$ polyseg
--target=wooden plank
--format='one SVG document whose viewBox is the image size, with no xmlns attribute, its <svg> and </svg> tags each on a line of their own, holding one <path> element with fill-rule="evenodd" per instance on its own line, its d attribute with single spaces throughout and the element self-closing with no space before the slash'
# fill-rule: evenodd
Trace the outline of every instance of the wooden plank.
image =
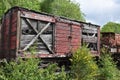
<svg viewBox="0 0 120 80">
<path fill-rule="evenodd" d="M 71 23 L 75 25 L 80 25 L 80 23 L 75 21 L 73 21 L 66 19 L 61 18 L 57 18 L 57 22 L 58 21 L 62 23 L 64 23 L 71 24 Z"/>
<path fill-rule="evenodd" d="M 45 46 L 37 46 L 37 49 L 40 50 L 47 50 Z"/>
<path fill-rule="evenodd" d="M 56 34 L 56 36 L 54 37 L 59 38 L 68 38 L 69 36 L 70 35 L 62 34 Z"/>
<path fill-rule="evenodd" d="M 82 32 L 91 33 L 97 33 L 97 30 L 95 30 L 83 29 Z"/>
<path fill-rule="evenodd" d="M 34 35 L 21 35 L 21 41 L 27 40 L 31 40 L 36 36 Z"/>
<path fill-rule="evenodd" d="M 25 44 L 27 44 L 32 40 L 23 40 L 25 41 L 20 41 L 21 44 L 19 45 L 21 46 Z"/>
<path fill-rule="evenodd" d="M 43 33 L 43 31 L 49 27 L 50 23 L 50 22 L 38 33 L 32 40 L 23 50 L 27 50 L 36 40 L 39 36 L 39 35 Z"/>
<path fill-rule="evenodd" d="M 51 48 L 48 43 L 44 42 L 46 41 L 41 37 L 40 36 L 41 39 L 44 43 L 49 51 L 54 54 L 53 50 Z"/>
<path fill-rule="evenodd" d="M 58 47 L 60 46 L 56 47 L 56 51 L 62 51 L 60 52 L 64 51 L 65 52 L 69 50 L 69 47 Z"/>
<path fill-rule="evenodd" d="M 58 42 L 59 41 L 68 42 L 69 40 L 67 36 L 67 38 L 65 37 L 60 37 L 58 38 L 57 36 L 56 41 Z"/>
<path fill-rule="evenodd" d="M 47 23 L 48 22 L 38 21 L 38 31 L 40 31 Z M 45 30 L 52 30 L 53 25 L 52 24 Z"/>
<path fill-rule="evenodd" d="M 46 41 L 40 36 L 37 37 L 40 38 L 47 48 L 51 53 L 54 53 L 49 46 L 47 42 L 46 44 Z M 36 33 L 37 35 L 38 33 L 38 32 L 31 24 L 29 20 L 30 19 L 25 19 L 26 21 L 29 25 Z M 41 30 L 45 28 L 44 27 L 40 30 L 41 31 L 43 31 Z M 45 31 L 47 28 L 44 30 Z M 50 27 L 50 24 L 49 25 Z M 48 26 L 48 28 L 49 28 L 49 27 Z"/>
<path fill-rule="evenodd" d="M 81 28 L 80 25 L 72 25 L 72 28 L 75 29 L 80 29 Z"/>
<path fill-rule="evenodd" d="M 68 24 L 61 22 L 57 22 L 56 25 L 61 26 L 68 26 Z"/>
<path fill-rule="evenodd" d="M 97 43 L 97 39 L 95 38 L 83 38 L 83 42 L 93 43 Z"/>
<path fill-rule="evenodd" d="M 47 43 L 45 44 L 52 44 L 52 34 L 43 34 L 39 36 Z"/>
<path fill-rule="evenodd" d="M 45 50 L 39 50 L 35 53 L 38 54 L 49 54 L 48 50 L 43 49 Z"/>
<path fill-rule="evenodd" d="M 80 35 L 75 34 L 77 35 L 71 35 L 73 40 L 75 38 L 76 38 L 80 39 L 81 35 L 79 34 Z"/>
<path fill-rule="evenodd" d="M 81 33 L 79 32 L 72 32 L 72 36 L 73 35 L 81 36 Z"/>
<path fill-rule="evenodd" d="M 84 24 L 83 25 L 83 29 L 93 30 L 97 30 L 97 27 L 92 25 Z"/>
<path fill-rule="evenodd" d="M 87 39 L 91 38 L 95 38 L 96 39 L 98 37 L 94 37 L 94 34 L 93 36 L 83 35 L 82 34 L 82 38 L 89 38 Z"/>
<path fill-rule="evenodd" d="M 63 41 L 56 41 L 56 45 L 66 45 L 66 46 L 71 42 L 65 41 L 67 42 Z"/>
<path fill-rule="evenodd" d="M 64 34 L 68 33 L 69 35 L 70 31 L 71 30 L 64 30 L 60 29 L 62 30 L 58 29 L 57 28 L 56 33 L 64 33 Z"/>
<path fill-rule="evenodd" d="M 41 14 L 31 12 L 23 11 L 22 12 L 21 17 L 33 19 L 42 21 L 55 22 L 55 18 L 54 17 Z"/>
<path fill-rule="evenodd" d="M 71 42 L 73 43 L 75 43 L 79 44 L 80 43 L 80 39 L 72 39 Z"/>
<path fill-rule="evenodd" d="M 67 27 L 57 26 L 56 25 L 56 30 L 64 30 L 69 31 L 70 29 L 70 28 L 66 26 Z"/>
<path fill-rule="evenodd" d="M 72 29 L 72 32 L 77 32 L 75 33 L 79 32 L 80 34 L 80 29 Z"/>
</svg>

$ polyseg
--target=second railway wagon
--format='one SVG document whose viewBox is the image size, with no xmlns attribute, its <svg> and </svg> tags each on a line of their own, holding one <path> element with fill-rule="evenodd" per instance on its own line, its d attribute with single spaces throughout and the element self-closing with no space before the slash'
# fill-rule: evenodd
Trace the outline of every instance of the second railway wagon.
<svg viewBox="0 0 120 80">
<path fill-rule="evenodd" d="M 88 47 L 94 55 L 99 55 L 100 51 L 99 49 L 100 39 L 100 27 L 97 25 L 95 25 L 88 23 L 78 21 L 52 15 L 46 13 L 42 13 L 27 9 L 19 7 L 13 7 L 6 12 L 2 19 L 1 32 L 1 39 L 0 58 L 6 58 L 8 59 L 20 57 L 31 57 L 31 49 L 34 49 L 34 57 L 47 58 L 61 58 L 70 56 L 72 53 L 74 51 L 81 47 L 83 43 L 86 43 Z"/>
<path fill-rule="evenodd" d="M 120 52 L 120 34 L 112 32 L 102 32 L 101 35 L 101 42 L 102 46 L 106 48 L 106 50 L 107 48 L 109 52 L 113 54 L 119 54 Z"/>
</svg>

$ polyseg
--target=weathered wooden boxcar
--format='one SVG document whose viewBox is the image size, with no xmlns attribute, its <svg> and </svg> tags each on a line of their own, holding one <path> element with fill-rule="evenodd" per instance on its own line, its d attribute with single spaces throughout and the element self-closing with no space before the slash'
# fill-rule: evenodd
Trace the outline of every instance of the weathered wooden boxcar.
<svg viewBox="0 0 120 80">
<path fill-rule="evenodd" d="M 22 57 L 30 57 L 32 52 L 31 50 L 34 49 L 33 53 L 34 55 L 34 57 L 47 58 L 60 58 L 70 56 L 72 52 L 81 47 L 82 46 L 82 42 L 85 43 L 87 43 L 87 45 L 95 55 L 99 55 L 100 33 L 100 27 L 97 25 L 95 25 L 88 23 L 78 21 L 52 15 L 38 12 L 19 7 L 13 7 L 6 12 L 2 19 L 1 34 L 1 42 L 0 57 L 9 59 L 11 58 L 15 58 L 19 56 Z"/>
</svg>

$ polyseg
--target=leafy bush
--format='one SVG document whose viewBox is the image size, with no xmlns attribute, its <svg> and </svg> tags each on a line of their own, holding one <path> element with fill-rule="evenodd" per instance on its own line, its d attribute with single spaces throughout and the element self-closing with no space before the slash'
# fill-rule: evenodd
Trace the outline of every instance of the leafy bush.
<svg viewBox="0 0 120 80">
<path fill-rule="evenodd" d="M 56 71 L 58 68 L 59 67 L 55 64 L 49 64 L 47 68 L 43 69 L 44 68 L 39 68 L 39 66 L 40 60 L 38 59 L 33 58 L 22 60 L 24 59 L 13 60 L 15 61 L 9 61 L 3 60 L 1 64 L 0 65 L 0 80 L 119 80 L 120 78 L 119 74 L 120 72 L 116 67 L 115 64 L 112 59 L 110 55 L 104 50 L 103 49 L 102 54 L 100 59 L 99 68 L 98 66 L 95 61 L 94 61 L 92 56 L 90 52 L 87 48 L 83 46 L 83 47 L 79 49 L 74 53 L 72 58 L 70 59 L 72 64 L 70 73 L 66 74 L 66 73 L 63 66 L 61 72 L 56 72 Z M 33 50 L 31 48 L 31 53 L 34 50 L 34 47 Z"/>
<path fill-rule="evenodd" d="M 7 62 L 5 59 L 2 64 L 4 65 L 0 66 L 0 80 L 66 80 L 66 74 L 63 70 L 58 74 L 56 74 L 56 71 L 57 65 L 55 64 L 50 65 L 45 69 L 40 68 L 39 70 L 38 65 L 39 61 L 40 60 L 36 59 L 31 58 L 31 59 L 24 60 L 20 59 L 16 62 L 14 61 Z"/>
<path fill-rule="evenodd" d="M 83 47 L 79 49 L 74 53 L 72 58 L 71 61 L 72 62 L 71 71 L 74 76 L 71 77 L 74 77 L 75 80 L 92 80 L 96 78 L 94 77 L 98 75 L 98 67 L 93 59 L 93 58 L 90 52 L 87 48 L 83 46 Z"/>
<path fill-rule="evenodd" d="M 119 80 L 120 78 L 120 74 L 119 76 L 120 72 L 117 68 L 116 65 L 111 56 L 110 53 L 109 53 L 103 48 L 101 53 L 100 64 L 101 65 L 99 69 L 100 73 L 100 75 L 99 80 Z"/>
</svg>

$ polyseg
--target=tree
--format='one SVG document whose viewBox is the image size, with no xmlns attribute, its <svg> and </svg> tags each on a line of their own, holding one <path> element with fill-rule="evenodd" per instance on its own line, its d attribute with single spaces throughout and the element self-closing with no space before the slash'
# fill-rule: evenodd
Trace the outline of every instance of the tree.
<svg viewBox="0 0 120 80">
<path fill-rule="evenodd" d="M 28 0 L 30 1 L 26 0 L 1 0 L 0 5 L 1 6 L 0 9 L 0 19 L 4 13 L 9 9 L 14 6 L 18 6 L 30 9 L 38 11 L 40 11 L 40 0 Z"/>
<path fill-rule="evenodd" d="M 101 30 L 101 32 L 111 32 L 120 33 L 120 24 L 118 23 L 113 22 L 109 22 L 103 26 Z"/>
<path fill-rule="evenodd" d="M 80 9 L 80 5 L 77 3 L 73 2 L 70 0 L 43 0 L 40 5 L 41 7 L 41 11 L 49 13 L 60 16 L 68 17 L 69 18 L 78 20 L 85 21 L 84 15 Z"/>
</svg>

